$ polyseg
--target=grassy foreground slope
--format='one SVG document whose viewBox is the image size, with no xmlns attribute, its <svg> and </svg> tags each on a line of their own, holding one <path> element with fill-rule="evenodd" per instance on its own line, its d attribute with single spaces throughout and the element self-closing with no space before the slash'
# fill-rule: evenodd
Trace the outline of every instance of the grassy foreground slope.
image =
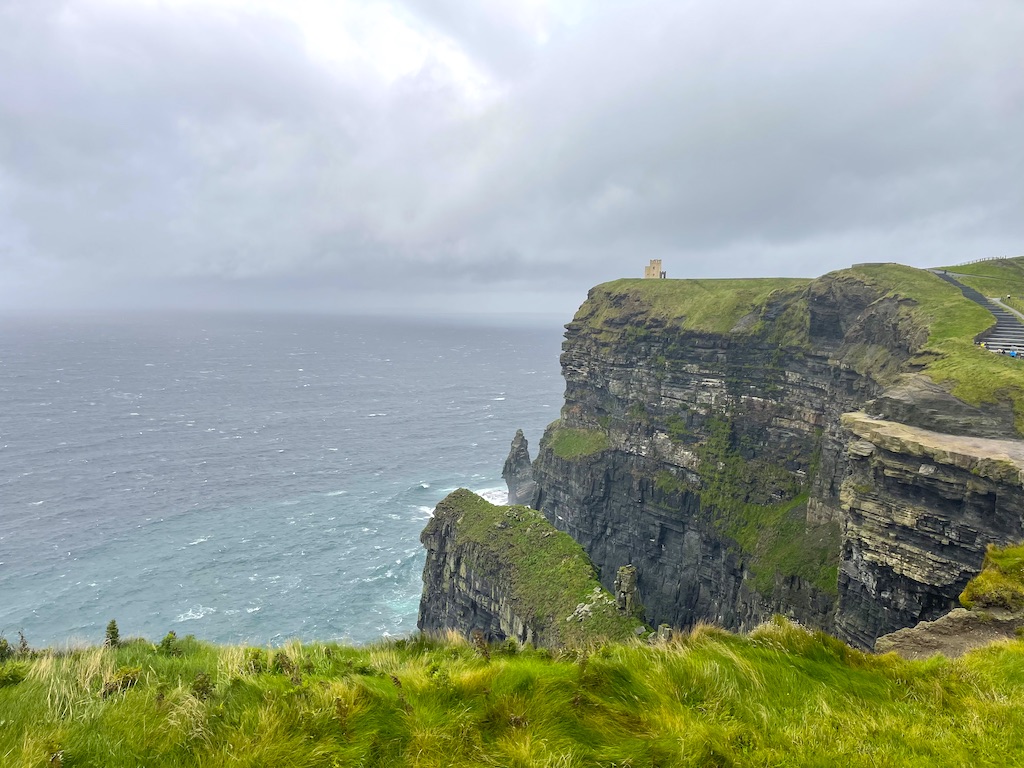
<svg viewBox="0 0 1024 768">
<path fill-rule="evenodd" d="M 906 662 L 893 655 L 877 657 L 858 652 L 829 637 L 780 622 L 741 637 L 701 627 L 684 639 L 662 645 L 619 644 L 557 654 L 508 646 L 483 650 L 458 641 L 406 640 L 362 648 L 293 644 L 273 652 L 184 641 L 163 650 L 145 642 L 5 662 L 0 668 L 0 764 L 7 766 L 413 766 L 859 766 L 1003 766 L 1013 764 L 1024 751 L 1024 644 L 1013 640 L 951 661 Z"/>
</svg>

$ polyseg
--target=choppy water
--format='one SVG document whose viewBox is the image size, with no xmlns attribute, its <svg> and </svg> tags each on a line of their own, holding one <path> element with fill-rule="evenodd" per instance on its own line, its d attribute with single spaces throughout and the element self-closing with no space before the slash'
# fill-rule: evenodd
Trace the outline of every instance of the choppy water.
<svg viewBox="0 0 1024 768">
<path fill-rule="evenodd" d="M 502 500 L 501 466 L 516 428 L 523 428 L 534 447 L 545 424 L 557 417 L 563 385 L 557 368 L 561 329 L 556 319 L 545 327 L 483 327 L 424 321 L 388 321 L 319 316 L 187 316 L 0 320 L 0 631 L 12 638 L 22 628 L 33 646 L 102 638 L 106 622 L 116 617 L 122 633 L 157 639 L 170 630 L 221 642 L 275 643 L 290 637 L 363 641 L 414 631 L 424 554 L 417 538 L 434 505 L 449 491 L 462 485 Z"/>
</svg>

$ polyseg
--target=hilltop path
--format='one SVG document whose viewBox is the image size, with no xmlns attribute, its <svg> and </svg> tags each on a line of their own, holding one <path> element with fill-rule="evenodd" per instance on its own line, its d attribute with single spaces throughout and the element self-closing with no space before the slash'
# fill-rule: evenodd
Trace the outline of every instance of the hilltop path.
<svg viewBox="0 0 1024 768">
<path fill-rule="evenodd" d="M 990 349 L 1011 349 L 1024 350 L 1024 315 L 1007 306 L 1000 299 L 986 297 L 976 290 L 965 285 L 955 278 L 953 273 L 938 269 L 930 270 L 940 278 L 960 289 L 964 296 L 986 309 L 995 317 L 996 325 L 984 333 L 981 339 Z M 968 275 L 957 276 L 974 277 Z"/>
</svg>

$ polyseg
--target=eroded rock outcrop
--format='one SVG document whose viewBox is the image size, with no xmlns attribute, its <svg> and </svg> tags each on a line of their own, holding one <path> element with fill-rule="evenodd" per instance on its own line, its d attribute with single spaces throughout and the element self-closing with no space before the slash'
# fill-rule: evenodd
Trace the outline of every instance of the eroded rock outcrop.
<svg viewBox="0 0 1024 768">
<path fill-rule="evenodd" d="M 508 504 L 534 506 L 537 490 L 537 485 L 534 479 L 528 444 L 522 430 L 518 430 L 512 442 L 510 452 L 505 462 L 502 472 L 502 477 L 508 487 Z"/>
<path fill-rule="evenodd" d="M 894 653 L 911 660 L 919 660 L 938 655 L 954 658 L 994 642 L 1018 639 L 1024 623 L 1024 614 L 1003 611 L 985 612 L 975 612 L 960 608 L 956 608 L 935 620 L 922 622 L 911 628 L 905 628 L 878 638 L 873 649 L 878 653 Z"/>
<path fill-rule="evenodd" d="M 420 537 L 427 551 L 418 623 L 420 631 L 436 633 L 453 630 L 467 636 L 481 636 L 490 642 L 509 639 L 546 647 L 578 645 L 597 640 L 625 640 L 647 632 L 640 620 L 616 609 L 614 597 L 598 585 L 592 565 L 577 543 L 551 526 L 537 511 L 521 506 L 496 506 L 462 488 L 441 501 Z"/>
<path fill-rule="evenodd" d="M 928 621 L 879 637 L 874 645 L 878 653 L 894 652 L 908 659 L 920 659 L 939 654 L 952 658 L 993 642 L 1019 639 L 1024 631 L 1024 545 L 1001 547 L 991 545 L 987 547 L 981 573 L 969 581 L 960 598 L 963 608 L 957 608 L 933 621 Z"/>
</svg>

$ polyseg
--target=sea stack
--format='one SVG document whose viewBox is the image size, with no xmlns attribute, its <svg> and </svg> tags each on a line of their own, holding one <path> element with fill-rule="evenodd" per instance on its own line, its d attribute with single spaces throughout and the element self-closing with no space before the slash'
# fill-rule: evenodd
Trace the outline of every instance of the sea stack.
<svg viewBox="0 0 1024 768">
<path fill-rule="evenodd" d="M 516 434 L 511 444 L 511 449 L 503 467 L 502 476 L 508 486 L 508 504 L 513 505 L 523 505 L 533 507 L 536 500 L 537 485 L 534 480 L 527 440 L 521 430 L 517 430 Z"/>
</svg>

